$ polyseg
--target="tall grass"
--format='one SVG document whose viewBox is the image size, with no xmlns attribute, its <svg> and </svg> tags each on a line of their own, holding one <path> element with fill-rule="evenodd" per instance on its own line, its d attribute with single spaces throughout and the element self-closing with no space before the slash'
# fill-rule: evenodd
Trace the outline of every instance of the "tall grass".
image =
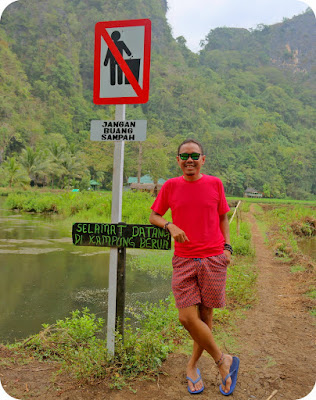
<svg viewBox="0 0 316 400">
<path fill-rule="evenodd" d="M 248 204 L 255 203 L 269 204 L 280 205 L 306 205 L 315 206 L 316 204 L 316 195 L 314 200 L 301 200 L 286 198 L 287 199 L 266 198 L 256 198 L 234 197 L 228 197 L 227 200 L 234 200 L 232 201 L 242 200 L 243 203 L 250 203 Z"/>
<path fill-rule="evenodd" d="M 158 305 L 144 304 L 140 306 L 142 313 L 135 315 L 139 322 L 138 327 L 135 331 L 127 323 L 124 332 L 124 342 L 121 335 L 116 334 L 116 350 L 114 358 L 106 351 L 106 341 L 100 337 L 104 320 L 90 313 L 88 309 L 78 310 L 72 312 L 70 317 L 56 321 L 54 325 L 43 324 L 43 330 L 22 342 L 14 344 L 11 347 L 41 359 L 51 359 L 59 361 L 61 365 L 60 372 L 68 370 L 75 378 L 92 382 L 96 379 L 110 377 L 110 386 L 120 388 L 137 376 L 141 374 L 153 375 L 158 373 L 159 368 L 170 352 L 174 350 L 176 345 L 188 337 L 187 333 L 179 324 L 177 320 L 177 312 L 174 305 L 174 300 L 171 296 L 165 300 L 161 300 Z"/>
<path fill-rule="evenodd" d="M 316 218 L 316 209 L 312 207 L 308 207 L 301 205 L 295 205 L 292 207 L 278 207 L 271 210 L 267 212 L 267 218 L 274 220 L 278 220 L 280 225 L 283 230 L 287 230 L 287 227 L 291 224 L 295 222 L 302 221 L 305 217 L 309 217 Z M 316 203 L 314 205 L 316 208 Z"/>
<path fill-rule="evenodd" d="M 249 223 L 245 221 L 240 222 L 239 231 L 239 236 L 237 233 L 237 222 L 235 218 L 230 225 L 230 236 L 234 251 L 234 254 L 241 255 L 254 255 L 254 250 L 251 243 L 251 231 Z"/>
<path fill-rule="evenodd" d="M 265 226 L 269 243 L 274 249 L 275 253 L 283 262 L 290 263 L 289 272 L 302 275 L 298 280 L 300 287 L 299 291 L 304 291 L 306 296 L 310 300 L 309 304 L 304 301 L 311 315 L 315 316 L 315 300 L 309 294 L 313 292 L 315 285 L 315 264 L 312 259 L 305 255 L 302 255 L 299 249 L 298 242 L 301 236 L 305 236 L 306 238 L 310 238 L 316 234 L 316 211 L 315 207 L 299 205 L 291 206 L 276 206 L 259 214 L 259 218 Z"/>
<path fill-rule="evenodd" d="M 95 209 L 96 214 L 98 214 L 98 208 L 101 204 L 103 206 L 102 213 L 106 215 L 111 213 L 109 205 L 111 201 L 110 192 L 86 192 L 88 193 L 69 192 L 53 193 L 47 192 L 43 193 L 29 191 L 31 192 L 17 193 L 9 194 L 5 204 L 9 209 L 17 209 L 22 211 L 39 213 L 52 212 L 65 216 L 70 216 L 78 213 L 81 211 L 87 211 L 93 209 Z"/>
<path fill-rule="evenodd" d="M 263 219 L 269 230 L 269 236 L 270 244 L 275 247 L 276 254 L 282 257 L 292 255 L 298 252 L 298 236 L 311 236 L 315 235 L 316 215 L 316 209 L 313 207 L 298 205 L 284 207 L 282 206 L 273 208 L 260 215 L 260 219 Z"/>
<path fill-rule="evenodd" d="M 76 219 L 88 222 L 111 222 L 111 208 L 112 200 L 110 192 L 69 192 L 55 193 L 25 192 L 23 193 L 12 193 L 8 195 L 5 203 L 6 207 L 26 212 L 46 213 L 51 212 L 58 214 L 64 217 L 76 217 Z M 122 221 L 128 223 L 148 224 L 150 209 L 154 199 L 149 193 L 139 192 L 123 192 Z"/>
</svg>

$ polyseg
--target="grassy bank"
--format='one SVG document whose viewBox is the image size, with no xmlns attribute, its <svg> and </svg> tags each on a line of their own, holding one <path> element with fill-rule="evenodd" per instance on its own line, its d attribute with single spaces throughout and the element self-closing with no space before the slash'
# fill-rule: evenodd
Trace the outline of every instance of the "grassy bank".
<svg viewBox="0 0 316 400">
<path fill-rule="evenodd" d="M 235 201 L 238 200 L 242 200 L 243 204 L 250 204 L 248 205 L 255 203 L 264 204 L 281 205 L 301 205 L 314 206 L 315 208 L 316 202 L 316 197 L 315 200 L 299 200 L 287 198 L 283 199 L 271 198 L 250 198 L 230 197 L 227 199 Z"/>
<path fill-rule="evenodd" d="M 138 304 L 131 310 L 136 323 L 133 328 L 129 324 L 129 320 L 125 321 L 124 342 L 118 333 L 116 337 L 116 353 L 113 359 L 106 351 L 106 341 L 101 335 L 104 320 L 97 318 L 87 310 L 75 311 L 66 319 L 58 321 L 52 325 L 43 324 L 43 330 L 35 335 L 11 346 L 19 355 L 24 356 L 24 360 L 35 357 L 41 360 L 56 360 L 60 365 L 60 372 L 69 372 L 74 378 L 90 382 L 111 377 L 109 383 L 111 387 L 120 388 L 125 385 L 132 385 L 132 380 L 136 377 L 144 374 L 148 377 L 158 375 L 160 366 L 168 354 L 179 349 L 185 350 L 191 348 L 191 341 L 186 330 L 178 323 L 178 313 L 174 303 L 174 299 L 171 294 L 167 299 L 162 300 L 157 304 Z M 214 315 L 214 333 L 219 343 L 237 352 L 232 340 L 236 320 L 240 317 L 242 310 L 250 307 L 255 300 L 255 285 L 256 277 L 251 256 L 235 255 L 233 267 L 229 268 L 227 284 L 227 307 L 223 309 L 216 309 Z M 155 265 L 155 256 L 146 258 L 150 265 Z"/>
<path fill-rule="evenodd" d="M 56 191 L 41 191 L 36 189 L 27 191 L 17 191 L 7 190 L 0 192 L 7 197 L 5 203 L 6 207 L 26 212 L 47 213 L 55 213 L 65 218 L 71 218 L 75 216 L 77 220 L 84 220 L 88 222 L 101 222 L 110 221 L 111 215 L 111 192 L 97 191 L 78 192 Z M 124 222 L 129 223 L 148 223 L 148 214 L 154 198 L 151 194 L 143 192 L 137 192 L 125 191 L 123 195 L 122 217 Z M 285 199 L 270 199 L 228 198 L 229 201 L 235 201 L 242 200 L 243 204 L 243 210 L 246 211 L 252 203 L 265 204 L 269 204 L 278 206 L 283 205 L 303 205 L 316 206 L 316 201 L 304 201 Z"/>
<path fill-rule="evenodd" d="M 70 223 L 73 221 L 98 222 L 111 222 L 111 192 L 62 192 L 58 193 L 44 192 L 35 192 L 29 191 L 21 193 L 13 193 L 9 194 L 5 202 L 6 207 L 24 212 L 49 213 L 54 213 L 63 217 L 63 219 L 67 218 Z M 150 209 L 154 199 L 149 193 L 128 191 L 123 193 L 122 220 L 127 223 L 148 224 Z"/>
<path fill-rule="evenodd" d="M 256 204 L 255 207 L 257 218 L 265 228 L 268 233 L 267 235 L 268 243 L 273 246 L 276 254 L 280 257 L 289 257 L 293 256 L 299 252 L 298 247 L 298 240 L 303 237 L 311 237 L 316 235 L 316 209 L 314 203 L 314 207 L 300 205 L 284 206 L 278 206 L 268 207 L 262 204 Z"/>
<path fill-rule="evenodd" d="M 315 204 L 312 206 L 294 205 L 288 206 L 278 205 L 266 205 L 261 203 L 254 206 L 255 214 L 260 228 L 265 237 L 265 241 L 272 249 L 275 255 L 279 260 L 288 265 L 290 274 L 293 274 L 293 278 L 296 282 L 298 290 L 303 296 L 306 309 L 314 316 L 316 316 L 315 267 L 315 261 L 308 256 L 301 253 L 298 245 L 300 240 L 315 240 L 316 230 L 316 211 Z"/>
<path fill-rule="evenodd" d="M 104 321 L 97 318 L 87 310 L 75 311 L 67 318 L 49 326 L 44 323 L 42 332 L 13 346 L 18 353 L 46 360 L 56 360 L 60 363 L 61 371 L 68 371 L 76 378 L 91 381 L 111 376 L 111 385 L 118 387 L 129 383 L 131 379 L 143 373 L 150 376 L 158 373 L 160 365 L 169 353 L 182 346 L 182 350 L 192 345 L 187 333 L 178 322 L 178 314 L 172 295 L 167 299 L 162 299 L 159 304 L 137 304 L 131 312 L 137 323 L 133 329 L 126 320 L 124 340 L 117 334 L 116 354 L 114 359 L 107 354 L 105 340 L 100 335 Z M 244 309 L 250 308 L 256 298 L 255 284 L 256 280 L 256 272 L 252 261 L 254 254 L 251 244 L 250 228 L 245 221 L 241 223 L 239 236 L 237 236 L 236 221 L 231 223 L 231 235 L 234 253 L 232 266 L 228 269 L 227 290 L 227 308 L 214 311 L 214 332 L 219 343 L 229 343 L 234 324 Z M 31 193 L 11 193 L 6 200 L 7 207 L 30 212 L 52 212 L 62 216 L 68 223 L 72 220 L 79 221 L 103 222 L 110 221 L 111 199 L 110 193 L 89 192 L 87 193 L 42 193 L 38 195 Z M 171 260 L 173 252 L 151 251 L 141 251 L 131 249 L 133 269 L 144 270 L 152 276 L 159 274 L 170 277 L 172 272 Z M 153 197 L 146 193 L 125 192 L 123 199 L 123 220 L 129 223 L 147 223 Z"/>
</svg>

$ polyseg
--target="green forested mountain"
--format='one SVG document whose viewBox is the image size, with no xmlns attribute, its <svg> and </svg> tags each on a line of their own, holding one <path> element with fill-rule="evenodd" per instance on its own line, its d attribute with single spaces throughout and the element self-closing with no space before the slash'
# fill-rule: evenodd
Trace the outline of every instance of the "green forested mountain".
<svg viewBox="0 0 316 400">
<path fill-rule="evenodd" d="M 316 30 L 315 17 L 310 9 L 303 14 L 271 26 L 259 25 L 255 30 L 219 28 L 210 31 L 199 54 L 192 53 L 187 47 L 184 37 L 174 38 L 166 19 L 167 2 L 163 0 L 119 0 L 115 2 L 107 0 L 21 0 L 10 5 L 3 14 L 0 25 L 0 160 L 6 179 L 2 184 L 14 184 L 14 174 L 27 177 L 38 183 L 67 187 L 75 184 L 84 187 L 91 178 L 101 181 L 105 187 L 111 188 L 113 144 L 90 142 L 90 119 L 114 119 L 114 106 L 97 106 L 92 103 L 94 46 L 94 27 L 96 22 L 124 19 L 150 18 L 152 22 L 152 46 L 150 100 L 147 104 L 126 106 L 126 119 L 148 119 L 148 138 L 142 145 L 142 174 L 150 174 L 154 179 L 171 177 L 179 173 L 174 158 L 177 146 L 182 139 L 193 137 L 202 141 L 208 158 L 203 172 L 221 177 L 229 194 L 241 195 L 247 186 L 252 186 L 268 195 L 279 197 L 310 198 L 316 194 L 315 139 L 315 74 Z M 125 143 L 125 177 L 137 175 L 139 143 Z"/>
</svg>

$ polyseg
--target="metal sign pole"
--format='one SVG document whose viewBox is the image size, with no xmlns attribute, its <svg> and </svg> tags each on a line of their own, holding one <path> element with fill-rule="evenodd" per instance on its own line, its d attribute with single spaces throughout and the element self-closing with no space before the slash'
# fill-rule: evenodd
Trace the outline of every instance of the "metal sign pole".
<svg viewBox="0 0 316 400">
<path fill-rule="evenodd" d="M 139 20 L 109 21 L 98 22 L 95 27 L 94 75 L 93 96 L 93 104 L 116 104 L 115 121 L 125 121 L 125 104 L 138 104 L 147 103 L 149 96 L 150 60 L 151 46 L 151 21 L 147 19 L 137 19 Z M 136 121 L 131 121 L 131 126 L 127 125 L 123 128 L 133 128 L 111 134 L 106 121 L 91 121 L 91 140 L 111 140 L 115 141 L 113 168 L 112 195 L 112 208 L 111 221 L 115 224 L 122 222 L 122 202 L 123 180 L 124 148 L 124 141 L 146 140 L 146 123 L 138 121 L 136 131 Z M 125 250 L 118 253 L 118 248 L 111 247 L 110 253 L 108 308 L 107 341 L 107 347 L 110 354 L 114 355 L 115 349 L 115 330 L 118 319 L 117 314 L 123 320 L 120 309 L 124 311 L 124 302 L 117 303 L 117 298 L 121 296 L 121 290 L 124 286 L 125 260 Z M 130 58 L 125 60 L 123 56 L 123 50 L 122 45 Z M 81 235 L 76 233 L 76 244 L 81 241 Z M 117 63 L 123 75 L 118 75 Z M 124 74 L 124 82 L 119 82 Z"/>
<path fill-rule="evenodd" d="M 108 302 L 107 336 L 107 346 L 108 352 L 113 356 L 115 352 L 115 339 L 116 317 L 116 305 L 117 301 L 116 297 L 117 291 L 117 272 L 118 250 L 119 249 L 111 247 L 110 252 L 109 281 Z M 113 166 L 112 197 L 111 223 L 119 223 L 122 219 L 122 202 L 123 180 L 124 152 L 124 140 L 115 142 Z M 120 105 L 116 105 L 115 120 L 121 121 L 125 120 L 125 104 Z"/>
</svg>

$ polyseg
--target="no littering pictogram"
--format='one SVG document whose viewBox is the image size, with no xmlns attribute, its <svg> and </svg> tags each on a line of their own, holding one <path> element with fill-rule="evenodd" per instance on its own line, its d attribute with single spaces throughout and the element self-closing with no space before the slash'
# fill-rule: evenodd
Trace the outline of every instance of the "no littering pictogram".
<svg viewBox="0 0 316 400">
<path fill-rule="evenodd" d="M 147 103 L 149 96 L 150 54 L 151 36 L 151 21 L 148 19 L 140 19 L 138 20 L 112 21 L 106 22 L 98 22 L 95 27 L 95 47 L 94 70 L 94 89 L 93 100 L 95 104 L 130 104 Z"/>
</svg>

